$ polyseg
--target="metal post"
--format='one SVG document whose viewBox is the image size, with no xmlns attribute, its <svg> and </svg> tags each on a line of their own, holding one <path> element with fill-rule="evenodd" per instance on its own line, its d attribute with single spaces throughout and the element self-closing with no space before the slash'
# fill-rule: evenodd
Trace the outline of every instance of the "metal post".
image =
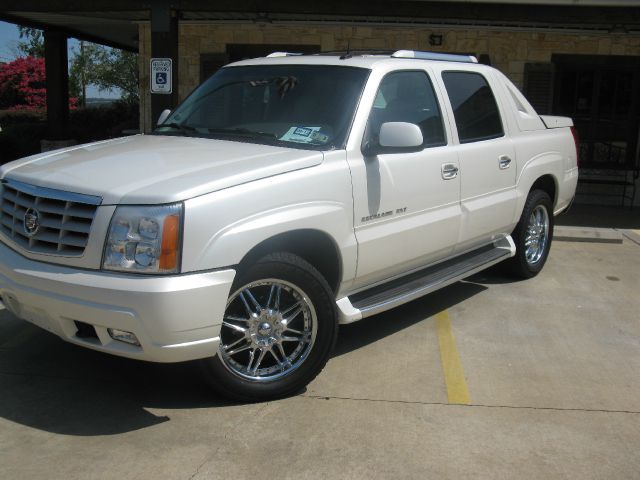
<svg viewBox="0 0 640 480">
<path fill-rule="evenodd" d="M 44 30 L 45 50 L 46 91 L 47 117 L 47 132 L 46 136 L 48 140 L 60 140 L 69 138 L 69 102 L 68 69 L 67 38 L 63 33 L 49 30 Z"/>
<path fill-rule="evenodd" d="M 151 96 L 152 128 L 163 110 L 168 108 L 173 110 L 178 102 L 178 16 L 176 11 L 172 11 L 168 1 L 152 3 L 151 16 L 151 58 L 172 58 L 172 94 L 152 93 Z"/>
</svg>

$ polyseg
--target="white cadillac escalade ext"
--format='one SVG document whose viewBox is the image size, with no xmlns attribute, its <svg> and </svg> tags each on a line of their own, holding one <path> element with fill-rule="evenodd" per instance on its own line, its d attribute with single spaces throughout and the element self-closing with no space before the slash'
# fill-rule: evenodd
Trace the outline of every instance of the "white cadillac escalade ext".
<svg viewBox="0 0 640 480">
<path fill-rule="evenodd" d="M 200 360 L 209 381 L 223 393 L 237 399 L 257 401 L 299 391 L 319 373 L 329 358 L 339 323 L 354 322 L 412 300 L 504 260 L 515 275 L 531 278 L 542 269 L 551 245 L 554 216 L 568 207 L 574 195 L 578 175 L 576 146 L 570 118 L 540 117 L 514 85 L 494 68 L 478 64 L 473 57 L 398 50 L 393 55 L 294 55 L 281 53 L 228 65 L 202 84 L 172 113 L 164 112 L 154 133 L 93 143 L 28 157 L 0 168 L 0 297 L 10 312 L 73 343 L 115 355 L 158 362 Z"/>
</svg>

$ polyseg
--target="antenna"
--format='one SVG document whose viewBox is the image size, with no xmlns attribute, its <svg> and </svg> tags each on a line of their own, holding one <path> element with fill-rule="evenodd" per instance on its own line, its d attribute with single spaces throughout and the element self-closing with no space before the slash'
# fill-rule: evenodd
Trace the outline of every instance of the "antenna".
<svg viewBox="0 0 640 480">
<path fill-rule="evenodd" d="M 348 40 L 347 43 L 347 50 L 345 54 L 339 57 L 341 61 L 352 57 L 351 53 L 350 52 L 350 40 Z"/>
</svg>

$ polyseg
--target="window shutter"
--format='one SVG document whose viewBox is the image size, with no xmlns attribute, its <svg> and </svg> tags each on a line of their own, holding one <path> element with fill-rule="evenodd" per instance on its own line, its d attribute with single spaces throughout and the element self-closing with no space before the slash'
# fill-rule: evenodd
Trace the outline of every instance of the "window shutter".
<svg viewBox="0 0 640 480">
<path fill-rule="evenodd" d="M 551 63 L 526 63 L 524 71 L 524 93 L 527 98 L 538 114 L 552 114 L 554 74 L 554 65 Z"/>
</svg>

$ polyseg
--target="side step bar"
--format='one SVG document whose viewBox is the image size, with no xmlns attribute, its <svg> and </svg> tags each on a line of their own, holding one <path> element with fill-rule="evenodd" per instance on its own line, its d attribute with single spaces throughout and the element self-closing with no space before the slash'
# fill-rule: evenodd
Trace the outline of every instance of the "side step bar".
<svg viewBox="0 0 640 480">
<path fill-rule="evenodd" d="M 511 237 L 507 235 L 489 245 L 466 253 L 454 258 L 361 292 L 339 299 L 337 303 L 341 324 L 352 323 L 359 320 L 385 311 L 406 303 L 463 279 L 515 255 L 515 245 Z"/>
</svg>

